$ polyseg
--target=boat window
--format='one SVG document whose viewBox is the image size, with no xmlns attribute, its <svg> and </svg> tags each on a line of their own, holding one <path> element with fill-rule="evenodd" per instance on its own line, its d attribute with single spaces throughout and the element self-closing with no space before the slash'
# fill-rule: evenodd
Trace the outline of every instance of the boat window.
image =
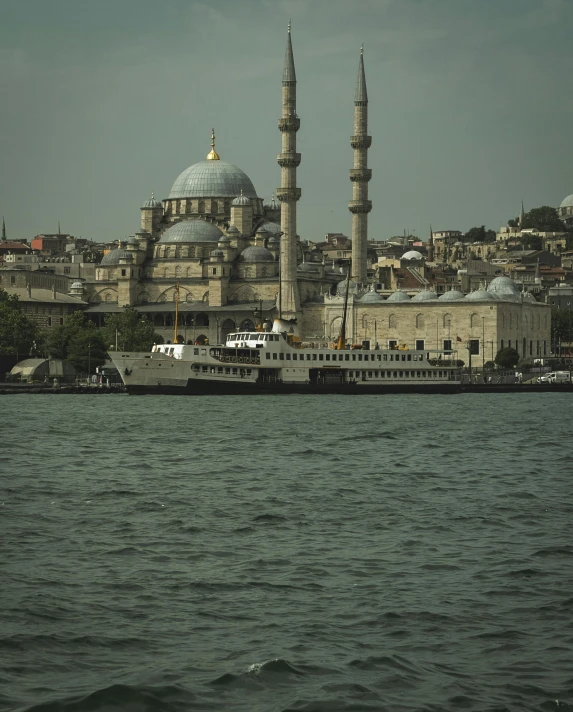
<svg viewBox="0 0 573 712">
<path fill-rule="evenodd" d="M 371 378 L 373 377 L 373 373 L 372 371 L 368 371 L 368 377 Z"/>
<path fill-rule="evenodd" d="M 386 361 L 388 360 L 388 358 L 387 354 L 383 354 L 383 360 Z"/>
<path fill-rule="evenodd" d="M 358 361 L 362 361 L 362 354 L 358 354 Z"/>
<path fill-rule="evenodd" d="M 405 377 L 409 377 L 409 371 L 405 371 L 404 373 Z"/>
<path fill-rule="evenodd" d="M 265 353 L 265 356 L 268 361 L 270 358 L 270 353 L 266 352 L 268 353 Z"/>
<path fill-rule="evenodd" d="M 311 360 L 311 354 L 306 354 L 306 360 Z"/>
<path fill-rule="evenodd" d="M 319 354 L 319 361 L 323 361 L 324 359 L 324 358 L 323 354 Z"/>
<path fill-rule="evenodd" d="M 312 360 L 315 361 L 317 360 L 317 354 L 312 354 Z"/>
<path fill-rule="evenodd" d="M 330 361 L 330 354 L 326 354 L 326 361 Z"/>
<path fill-rule="evenodd" d="M 291 360 L 291 355 L 290 353 L 286 353 L 286 360 Z"/>
<path fill-rule="evenodd" d="M 427 377 L 427 371 L 423 370 L 425 371 L 422 371 L 422 377 L 425 378 Z"/>
<path fill-rule="evenodd" d="M 407 355 L 407 360 L 410 361 L 412 360 L 412 358 L 410 354 Z"/>
<path fill-rule="evenodd" d="M 284 360 L 284 354 L 282 353 L 279 354 L 279 359 L 282 360 Z"/>
<path fill-rule="evenodd" d="M 252 371 L 252 369 L 247 369 L 247 375 L 251 375 Z"/>
<path fill-rule="evenodd" d="M 271 355 L 273 356 L 273 360 L 277 360 L 277 355 L 278 354 L 274 353 Z"/>
<path fill-rule="evenodd" d="M 356 361 L 356 354 L 352 354 L 352 360 L 355 361 Z"/>
<path fill-rule="evenodd" d="M 199 350 L 198 348 L 194 348 L 194 355 L 199 355 Z"/>
<path fill-rule="evenodd" d="M 225 369 L 225 374 L 230 374 L 230 369 L 231 368 L 227 367 Z"/>
<path fill-rule="evenodd" d="M 399 377 L 402 378 L 404 377 L 404 372 L 402 371 L 399 372 Z"/>
<path fill-rule="evenodd" d="M 298 360 L 298 356 L 295 352 L 292 356 L 292 360 Z"/>
<path fill-rule="evenodd" d="M 406 356 L 404 353 L 402 356 L 402 361 L 405 361 L 406 360 Z"/>
<path fill-rule="evenodd" d="M 416 377 L 419 378 L 421 377 L 421 371 L 416 371 Z"/>
<path fill-rule="evenodd" d="M 223 373 L 223 368 L 221 367 L 219 367 L 218 366 L 217 371 L 219 374 L 222 373 Z"/>
<path fill-rule="evenodd" d="M 378 354 L 376 358 L 377 358 L 377 361 L 381 361 L 381 356 Z"/>
<path fill-rule="evenodd" d="M 233 368 L 232 370 L 232 374 L 235 375 L 237 374 L 238 370 L 237 368 Z"/>
<path fill-rule="evenodd" d="M 344 360 L 347 361 L 349 361 L 350 356 L 349 354 L 345 354 L 344 356 Z"/>
<path fill-rule="evenodd" d="M 208 368 L 207 366 L 203 366 L 202 368 L 202 372 L 206 373 L 207 371 L 208 373 Z"/>
<path fill-rule="evenodd" d="M 377 371 L 374 372 L 374 377 L 377 378 L 379 377 L 379 372 Z"/>
<path fill-rule="evenodd" d="M 383 379 L 386 375 L 387 374 L 383 371 L 381 371 L 381 376 Z"/>
<path fill-rule="evenodd" d="M 396 378 L 398 377 L 398 373 L 397 371 L 393 371 L 393 377 Z"/>
</svg>

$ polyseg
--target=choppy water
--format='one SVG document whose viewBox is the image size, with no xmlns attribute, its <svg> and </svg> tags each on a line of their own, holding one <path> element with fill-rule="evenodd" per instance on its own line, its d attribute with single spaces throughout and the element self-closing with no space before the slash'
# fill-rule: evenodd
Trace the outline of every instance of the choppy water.
<svg viewBox="0 0 573 712">
<path fill-rule="evenodd" d="M 227 710 L 231 711 L 462 710 L 567 712 L 573 710 L 573 479 L 570 432 L 573 400 L 569 394 L 473 395 L 458 396 L 175 398 L 164 397 L 17 395 L 1 399 L 0 498 L 0 708 L 39 712 Z"/>
</svg>

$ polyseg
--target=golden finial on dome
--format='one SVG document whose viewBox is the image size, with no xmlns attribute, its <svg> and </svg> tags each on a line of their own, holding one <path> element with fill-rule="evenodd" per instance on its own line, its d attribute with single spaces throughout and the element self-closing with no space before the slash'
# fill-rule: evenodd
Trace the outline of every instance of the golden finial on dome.
<svg viewBox="0 0 573 712">
<path fill-rule="evenodd" d="M 220 160 L 220 158 L 218 154 L 215 150 L 215 135 L 214 128 L 212 128 L 211 145 L 211 150 L 208 154 L 206 158 L 206 160 Z"/>
</svg>

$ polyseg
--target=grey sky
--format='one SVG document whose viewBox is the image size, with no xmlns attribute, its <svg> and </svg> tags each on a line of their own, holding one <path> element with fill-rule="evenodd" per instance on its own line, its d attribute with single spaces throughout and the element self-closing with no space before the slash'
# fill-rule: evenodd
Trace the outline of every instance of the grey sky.
<svg viewBox="0 0 573 712">
<path fill-rule="evenodd" d="M 251 178 L 260 196 L 267 197 L 280 184 L 278 119 L 280 115 L 281 77 L 288 19 L 292 19 L 298 89 L 301 200 L 299 204 L 299 234 L 316 241 L 329 231 L 350 232 L 349 211 L 353 97 L 360 43 L 364 42 L 372 137 L 370 238 L 386 238 L 409 228 L 425 239 L 430 222 L 437 229 L 467 229 L 482 222 L 495 229 L 518 211 L 520 206 L 556 205 L 573 190 L 573 167 L 568 151 L 573 114 L 571 91 L 573 1 L 565 0 L 202 0 L 0 0 L 0 214 L 5 215 L 10 236 L 30 238 L 38 232 L 55 232 L 59 219 L 64 231 L 98 240 L 122 238 L 139 228 L 139 207 L 153 190 L 158 198 L 166 198 L 174 180 L 186 167 L 206 157 L 213 125 L 221 158 L 242 168 Z"/>
</svg>

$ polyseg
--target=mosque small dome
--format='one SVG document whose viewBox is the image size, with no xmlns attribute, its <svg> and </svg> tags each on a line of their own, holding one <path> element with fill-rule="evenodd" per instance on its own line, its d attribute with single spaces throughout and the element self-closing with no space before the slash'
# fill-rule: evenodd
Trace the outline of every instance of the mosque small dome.
<svg viewBox="0 0 573 712">
<path fill-rule="evenodd" d="M 231 243 L 231 239 L 229 236 L 225 235 L 224 235 L 220 238 L 219 243 L 219 244 L 223 244 L 228 245 Z"/>
<path fill-rule="evenodd" d="M 181 173 L 175 181 L 169 195 L 169 199 L 185 198 L 220 197 L 234 198 L 241 195 L 248 198 L 256 198 L 256 191 L 249 177 L 238 167 L 221 160 L 205 160 L 191 166 Z"/>
<path fill-rule="evenodd" d="M 399 302 L 410 301 L 410 297 L 404 292 L 399 290 L 390 295 L 387 300 L 389 302 Z"/>
<path fill-rule="evenodd" d="M 280 210 L 281 205 L 275 194 L 269 198 L 265 199 L 263 203 L 263 208 L 269 210 L 276 211 Z"/>
<path fill-rule="evenodd" d="M 257 228 L 257 232 L 262 230 L 274 235 L 281 232 L 281 226 L 277 223 L 270 221 L 264 223 Z"/>
<path fill-rule="evenodd" d="M 438 298 L 442 301 L 456 301 L 464 298 L 464 294 L 460 291 L 455 289 L 453 289 L 446 292 Z"/>
<path fill-rule="evenodd" d="M 241 190 L 241 194 L 232 201 L 231 205 L 234 206 L 248 206 L 252 205 L 251 201 L 247 195 L 244 195 L 242 191 Z"/>
<path fill-rule="evenodd" d="M 363 304 L 366 303 L 379 303 L 384 301 L 384 298 L 378 292 L 374 291 L 369 291 L 362 296 L 359 301 Z"/>
<path fill-rule="evenodd" d="M 417 302 L 432 300 L 434 300 L 438 298 L 436 293 L 431 290 L 422 290 L 412 297 L 412 301 Z"/>
<path fill-rule="evenodd" d="M 414 250 L 410 250 L 403 254 L 401 259 L 406 260 L 410 260 L 415 261 L 424 259 L 424 256 L 419 252 Z"/>
<path fill-rule="evenodd" d="M 337 286 L 337 295 L 345 297 L 347 281 L 346 279 L 339 282 Z M 352 280 L 350 280 L 348 291 L 349 294 L 356 294 L 358 291 L 358 284 Z"/>
<path fill-rule="evenodd" d="M 162 203 L 154 198 L 154 196 L 152 192 L 151 198 L 144 202 L 142 206 L 143 209 L 150 208 L 154 209 L 155 208 L 162 208 Z"/>
<path fill-rule="evenodd" d="M 496 296 L 492 293 L 483 289 L 479 289 L 472 292 L 465 296 L 465 300 L 474 301 L 496 301 Z"/>
<path fill-rule="evenodd" d="M 142 229 L 140 229 L 135 233 L 136 237 L 138 235 L 144 237 L 149 237 L 150 234 L 146 231 Z"/>
<path fill-rule="evenodd" d="M 506 276 L 498 276 L 492 280 L 487 289 L 490 292 L 496 293 L 505 297 L 509 294 L 519 294 L 519 289 L 512 279 Z"/>
<path fill-rule="evenodd" d="M 127 240 L 127 244 L 132 245 L 138 245 L 138 241 L 134 235 L 133 237 L 131 237 Z"/>
<path fill-rule="evenodd" d="M 239 229 L 234 225 L 230 225 L 227 231 L 228 234 L 239 235 L 240 233 Z"/>
<path fill-rule="evenodd" d="M 239 261 L 244 262 L 274 262 L 274 258 L 271 252 L 262 246 L 249 246 L 240 253 Z"/>
<path fill-rule="evenodd" d="M 100 265 L 115 265 L 119 264 L 120 259 L 132 259 L 132 253 L 127 250 L 123 248 L 115 248 L 106 253 L 102 259 Z"/>
<path fill-rule="evenodd" d="M 280 242 L 280 241 L 279 237 L 275 235 L 271 235 L 271 236 L 268 241 L 269 246 L 270 245 L 277 246 Z"/>
<path fill-rule="evenodd" d="M 83 290 L 83 283 L 80 281 L 76 281 L 71 284 L 71 289 L 76 290 Z"/>
<path fill-rule="evenodd" d="M 162 235 L 160 239 L 160 243 L 178 243 L 201 242 L 218 242 L 223 234 L 217 226 L 204 220 L 198 219 L 189 219 L 175 224 L 166 230 Z"/>
<path fill-rule="evenodd" d="M 522 294 L 522 299 L 524 302 L 533 303 L 537 303 L 537 301 L 534 295 L 530 292 L 525 292 L 523 293 Z"/>
<path fill-rule="evenodd" d="M 569 207 L 573 207 L 573 194 L 572 194 L 568 196 L 561 202 L 560 207 L 562 208 Z"/>
</svg>

